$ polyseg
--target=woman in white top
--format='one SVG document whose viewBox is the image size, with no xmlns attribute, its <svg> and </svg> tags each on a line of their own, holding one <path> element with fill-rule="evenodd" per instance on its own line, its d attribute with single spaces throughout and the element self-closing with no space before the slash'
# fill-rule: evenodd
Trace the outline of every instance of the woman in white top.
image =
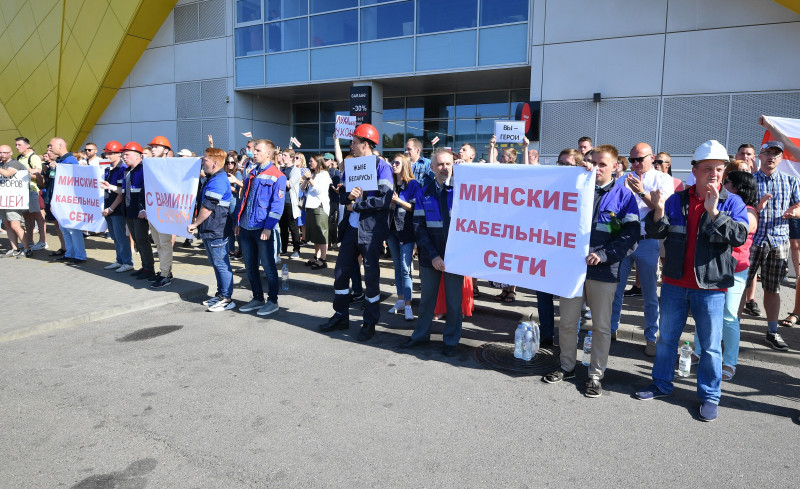
<svg viewBox="0 0 800 489">
<path fill-rule="evenodd" d="M 328 191 L 331 181 L 326 162 L 322 155 L 316 154 L 309 159 L 309 168 L 303 168 L 302 175 L 301 187 L 305 194 L 306 226 L 307 237 L 308 241 L 314 243 L 315 249 L 315 258 L 305 264 L 315 270 L 322 268 L 327 268 L 328 224 L 328 217 L 330 213 L 330 201 Z"/>
</svg>

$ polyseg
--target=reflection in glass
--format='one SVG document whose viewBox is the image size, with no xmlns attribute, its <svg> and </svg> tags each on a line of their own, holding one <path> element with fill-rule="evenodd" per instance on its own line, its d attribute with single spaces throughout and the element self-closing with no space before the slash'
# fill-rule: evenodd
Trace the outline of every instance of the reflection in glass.
<svg viewBox="0 0 800 489">
<path fill-rule="evenodd" d="M 417 33 L 420 34 L 446 31 L 465 28 L 476 27 L 477 17 L 478 0 L 417 0 Z M 492 5 L 505 2 L 506 0 L 499 2 L 491 2 Z"/>
<path fill-rule="evenodd" d="M 319 124 L 304 124 L 295 126 L 294 135 L 299 141 L 304 149 L 306 148 L 310 149 L 319 147 L 320 140 L 319 139 Z"/>
<path fill-rule="evenodd" d="M 405 1 L 407 2 L 394 3 L 361 10 L 361 40 L 365 41 L 413 35 L 413 18 L 414 6 L 413 1 Z"/>
<path fill-rule="evenodd" d="M 384 120 L 383 128 L 384 132 L 383 137 L 383 143 L 384 149 L 395 149 L 402 152 L 407 136 L 404 129 L 405 124 L 404 121 L 388 121 Z"/>
<path fill-rule="evenodd" d="M 308 18 L 300 18 L 292 20 L 267 24 L 267 52 L 275 52 L 308 48 Z"/>
<path fill-rule="evenodd" d="M 404 108 L 405 104 L 405 99 L 402 97 L 398 97 L 394 98 L 384 98 L 384 106 L 383 117 L 384 121 L 394 121 L 398 120 L 401 121 L 405 119 L 405 112 Z"/>
<path fill-rule="evenodd" d="M 481 26 L 493 25 L 517 22 L 524 22 L 528 20 L 528 6 L 529 0 L 505 0 L 497 2 L 491 2 L 485 0 L 481 2 Z"/>
<path fill-rule="evenodd" d="M 313 14 L 348 8 L 356 7 L 358 3 L 358 0 L 310 0 L 310 13 Z"/>
<path fill-rule="evenodd" d="M 352 43 L 357 41 L 358 25 L 358 10 L 348 10 L 346 11 L 310 17 L 311 47 L 327 46 L 346 43 Z"/>
<path fill-rule="evenodd" d="M 340 101 L 328 101 L 320 103 L 320 112 L 321 122 L 326 123 L 330 122 L 335 124 L 336 116 L 350 116 L 349 107 L 349 100 L 342 100 Z"/>
<path fill-rule="evenodd" d="M 305 0 L 265 0 L 265 20 L 269 21 L 274 20 L 288 18 L 305 15 L 309 12 L 307 10 L 308 2 Z"/>
<path fill-rule="evenodd" d="M 509 91 L 505 91 L 482 92 L 467 93 L 457 94 L 456 117 L 483 117 L 492 116 L 504 118 L 509 115 Z"/>
<path fill-rule="evenodd" d="M 315 101 L 310 103 L 297 103 L 293 104 L 293 110 L 294 122 L 295 124 L 310 123 L 315 123 L 319 122 L 319 104 Z"/>
<path fill-rule="evenodd" d="M 263 53 L 263 26 L 261 25 L 248 26 L 250 27 L 238 28 L 235 31 L 235 56 L 244 56 Z"/>
<path fill-rule="evenodd" d="M 236 4 L 237 16 L 237 23 L 245 23 L 260 20 L 261 18 L 261 0 L 237 0 Z"/>
<path fill-rule="evenodd" d="M 435 95 L 407 97 L 407 117 L 410 119 L 440 119 L 453 117 L 454 113 L 454 94 L 443 94 L 441 95 Z"/>
</svg>

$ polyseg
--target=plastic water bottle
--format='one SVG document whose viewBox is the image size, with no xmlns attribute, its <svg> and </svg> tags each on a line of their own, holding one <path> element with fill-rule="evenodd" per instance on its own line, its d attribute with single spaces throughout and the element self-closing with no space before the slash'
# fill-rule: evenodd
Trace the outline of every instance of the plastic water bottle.
<svg viewBox="0 0 800 489">
<path fill-rule="evenodd" d="M 526 323 L 523 322 L 519 324 L 516 330 L 515 335 L 515 340 L 514 357 L 519 359 L 523 359 L 523 352 L 525 339 L 526 329 Z"/>
<path fill-rule="evenodd" d="M 588 331 L 586 335 L 584 340 L 583 349 L 583 357 L 582 362 L 584 366 L 589 366 L 591 361 L 592 337 L 592 331 Z"/>
<path fill-rule="evenodd" d="M 281 285 L 283 291 L 289 290 L 289 273 L 288 269 L 287 264 L 283 264 L 282 271 Z"/>
<path fill-rule="evenodd" d="M 524 344 L 522 360 L 529 361 L 534 357 L 533 350 L 533 336 L 532 325 L 529 323 L 524 323 L 526 327 L 524 333 Z"/>
<path fill-rule="evenodd" d="M 692 350 L 688 341 L 687 341 L 679 348 L 679 356 L 680 354 L 679 362 L 678 375 L 682 377 L 687 377 L 690 375 L 691 365 L 691 358 Z"/>
</svg>

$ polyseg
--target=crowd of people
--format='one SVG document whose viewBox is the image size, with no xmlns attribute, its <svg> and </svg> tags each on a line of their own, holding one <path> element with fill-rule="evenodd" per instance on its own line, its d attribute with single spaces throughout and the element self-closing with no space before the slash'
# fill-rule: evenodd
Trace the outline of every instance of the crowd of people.
<svg viewBox="0 0 800 489">
<path fill-rule="evenodd" d="M 797 270 L 800 255 L 800 181 L 777 170 L 785 150 L 800 156 L 800 148 L 772 128 L 776 139 L 758 148 L 743 143 L 734 157 L 713 139 L 699 146 L 692 157 L 692 174 L 686 183 L 672 176 L 670 154 L 654 152 L 648 142 L 637 143 L 626 158 L 612 145 L 595 146 L 587 136 L 559 154 L 557 164 L 595 170 L 595 195 L 583 293 L 574 298 L 560 298 L 560 320 L 556 326 L 553 295 L 535 290 L 542 345 L 575 345 L 582 317 L 592 321 L 593 344 L 584 395 L 600 397 L 611 342 L 616 340 L 624 298 L 641 295 L 644 306 L 645 354 L 654 358 L 652 384 L 635 393 L 643 401 L 671 394 L 679 341 L 690 311 L 695 323 L 694 355 L 701 420 L 712 421 L 717 417 L 721 381 L 735 377 L 739 345 L 739 315 L 761 315 L 753 296 L 756 280 L 760 276 L 767 319 L 766 344 L 777 350 L 789 349 L 777 329 L 800 321 L 799 301 L 785 320 L 778 322 L 781 283 L 787 274 L 790 255 Z M 339 249 L 334 272 L 333 316 L 319 328 L 323 333 L 350 328 L 350 305 L 363 301 L 363 320 L 356 339 L 369 341 L 380 318 L 379 257 L 388 250 L 393 261 L 397 301 L 388 311 L 415 322 L 414 333 L 398 347 L 409 350 L 429 343 L 432 320 L 445 316 L 443 354 L 453 356 L 460 341 L 463 317 L 471 314 L 474 298 L 480 295 L 476 279 L 447 272 L 444 263 L 453 202 L 454 166 L 475 162 L 476 148 L 467 142 L 456 151 L 443 147 L 424 158 L 422 141 L 410 137 L 403 152 L 385 158 L 376 149 L 381 138 L 375 126 L 363 123 L 354 130 L 348 155 L 344 156 L 338 138 L 331 153 L 308 155 L 265 139 L 251 139 L 240 153 L 209 146 L 201 156 L 202 169 L 194 216 L 186 230 L 201 239 L 218 284 L 215 295 L 202 302 L 212 313 L 234 309 L 232 259 L 242 261 L 253 297 L 237 309 L 266 317 L 278 311 L 279 283 L 277 264 L 283 259 L 299 259 L 302 244 L 313 245 L 313 254 L 305 264 L 312 270 L 328 268 L 328 248 Z M 79 267 L 86 260 L 83 230 L 60 228 L 49 209 L 58 165 L 106 165 L 100 187 L 105 191 L 104 212 L 116 259 L 105 267 L 163 288 L 171 284 L 175 235 L 160 233 L 146 217 L 143 159 L 174 156 L 169 139 L 157 135 L 146 148 L 135 142 L 108 141 L 98 156 L 98 145 L 88 142 L 79 157 L 68 151 L 65 140 L 54 137 L 40 158 L 25 137 L 16 138 L 17 159 L 8 145 L 0 145 L 0 176 L 9 178 L 22 169 L 31 173 L 29 208 L 0 210 L 10 247 L 6 256 L 28 256 L 47 247 L 46 226 L 55 226 L 61 246 L 50 257 Z M 373 156 L 378 190 L 344 189 L 344 159 Z M 560 349 L 560 368 L 541 378 L 551 384 L 575 377 L 576 348 Z M 520 157 L 514 148 L 498 148 L 494 136 L 489 142 L 489 162 L 515 164 Z M 417 314 L 412 310 L 414 257 L 418 257 L 421 292 Z M 503 290 L 494 299 L 507 306 L 515 301 L 515 285 L 489 283 Z M 539 153 L 524 139 L 522 164 L 538 165 Z M 636 268 L 635 285 L 626 290 L 629 273 Z M 178 156 L 196 156 L 183 149 Z M 760 123 L 771 130 L 767 118 Z"/>
</svg>

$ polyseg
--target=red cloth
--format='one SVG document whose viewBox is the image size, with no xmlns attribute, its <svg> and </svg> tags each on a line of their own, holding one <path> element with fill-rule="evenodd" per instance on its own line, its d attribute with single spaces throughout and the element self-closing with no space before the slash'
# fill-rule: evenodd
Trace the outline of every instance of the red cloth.
<svg viewBox="0 0 800 489">
<path fill-rule="evenodd" d="M 733 248 L 732 253 L 733 257 L 737 260 L 737 265 L 734 271 L 736 273 L 740 272 L 749 268 L 750 264 L 750 250 L 755 232 L 748 233 L 746 241 L 743 245 Z M 752 209 L 758 214 L 753 207 L 747 205 L 747 209 Z M 749 212 L 748 217 L 749 219 Z"/>
<path fill-rule="evenodd" d="M 472 280 L 472 277 L 464 277 L 462 288 L 462 312 L 465 317 L 471 317 L 474 310 L 474 304 Z M 440 282 L 434 314 L 437 315 L 443 315 L 447 314 L 445 289 L 443 279 L 444 275 L 442 275 L 442 279 Z"/>
</svg>

